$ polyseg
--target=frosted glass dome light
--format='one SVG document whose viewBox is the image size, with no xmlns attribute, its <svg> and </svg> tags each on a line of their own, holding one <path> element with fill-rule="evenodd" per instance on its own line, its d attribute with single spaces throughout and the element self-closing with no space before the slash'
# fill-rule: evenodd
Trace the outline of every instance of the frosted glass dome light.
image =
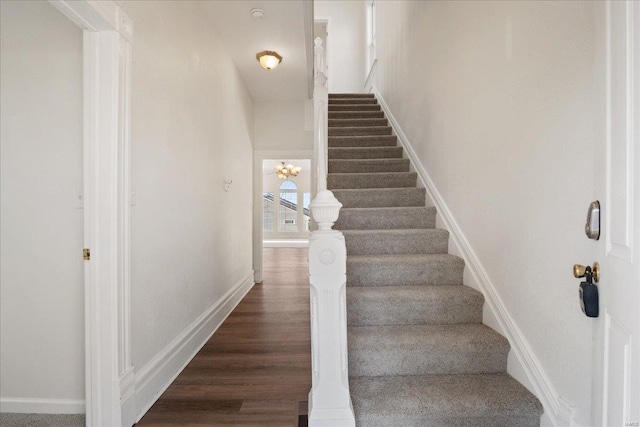
<svg viewBox="0 0 640 427">
<path fill-rule="evenodd" d="M 263 51 L 257 54 L 256 53 L 256 58 L 264 69 L 268 70 L 272 70 L 276 68 L 282 60 L 282 56 L 280 56 L 277 52 L 273 51 Z"/>
</svg>

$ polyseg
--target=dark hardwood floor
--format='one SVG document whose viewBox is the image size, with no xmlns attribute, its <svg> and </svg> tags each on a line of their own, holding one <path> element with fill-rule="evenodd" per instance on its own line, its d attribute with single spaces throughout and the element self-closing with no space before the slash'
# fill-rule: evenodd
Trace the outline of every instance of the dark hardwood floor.
<svg viewBox="0 0 640 427">
<path fill-rule="evenodd" d="M 309 296 L 307 250 L 296 248 L 264 248 L 264 282 L 255 285 L 218 330 L 136 426 L 170 425 L 177 426 L 199 425 L 214 426 L 298 426 L 300 413 L 306 414 L 306 403 L 311 384 Z"/>
</svg>

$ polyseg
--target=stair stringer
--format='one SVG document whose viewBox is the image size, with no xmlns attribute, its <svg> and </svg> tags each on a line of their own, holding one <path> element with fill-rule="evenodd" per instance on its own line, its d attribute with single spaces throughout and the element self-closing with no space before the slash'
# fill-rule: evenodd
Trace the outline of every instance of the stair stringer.
<svg viewBox="0 0 640 427">
<path fill-rule="evenodd" d="M 483 310 L 483 323 L 506 337 L 512 347 L 508 360 L 507 372 L 522 384 L 540 400 L 544 408 L 544 413 L 541 418 L 541 425 L 552 425 L 556 427 L 573 426 L 580 425 L 574 420 L 573 407 L 563 398 L 558 393 L 519 327 L 509 313 L 479 258 L 452 214 L 424 166 L 418 158 L 412 145 L 402 130 L 381 93 L 373 85 L 371 91 L 376 97 L 402 147 L 406 156 L 411 160 L 411 170 L 417 173 L 419 184 L 426 189 L 426 194 L 437 210 L 436 227 L 445 229 L 450 232 L 449 253 L 460 257 L 465 261 L 464 284 L 481 292 L 485 298 L 485 306 Z"/>
</svg>

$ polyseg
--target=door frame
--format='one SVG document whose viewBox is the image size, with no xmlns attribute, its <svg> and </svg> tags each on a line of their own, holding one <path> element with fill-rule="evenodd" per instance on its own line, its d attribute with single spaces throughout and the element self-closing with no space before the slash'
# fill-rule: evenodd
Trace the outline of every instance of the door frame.
<svg viewBox="0 0 640 427">
<path fill-rule="evenodd" d="M 263 173 L 262 168 L 263 164 L 263 160 L 272 159 L 311 159 L 312 169 L 314 166 L 314 154 L 313 150 L 254 150 L 253 189 L 253 259 L 254 283 L 261 283 L 263 279 L 263 208 L 262 203 Z M 311 186 L 312 196 L 315 185 L 312 178 Z"/>
<path fill-rule="evenodd" d="M 130 111 L 133 32 L 133 21 L 112 1 L 68 0 L 49 0 L 49 2 L 83 30 L 83 95 L 84 245 L 91 250 L 90 260 L 85 263 L 85 406 L 87 426 L 118 425 L 132 426 L 135 421 L 135 378 L 131 360 L 130 274 L 131 197 Z"/>
<path fill-rule="evenodd" d="M 640 81 L 636 76 L 640 63 L 640 43 L 635 42 L 635 36 L 640 20 L 640 4 L 631 1 L 617 2 L 607 1 L 596 6 L 603 17 L 598 26 L 599 48 L 604 61 L 600 76 L 604 82 L 601 89 L 605 100 L 603 112 L 604 122 L 600 133 L 602 137 L 598 152 L 603 164 L 602 175 L 597 175 L 597 193 L 601 201 L 604 224 L 596 254 L 602 270 L 602 279 L 600 283 L 600 316 L 594 324 L 592 371 L 591 422 L 598 425 L 610 424 L 610 415 L 617 416 L 630 425 L 635 425 L 640 419 L 640 408 L 636 403 L 640 394 L 640 355 L 638 343 L 640 327 L 640 316 L 635 309 L 640 302 L 640 258 L 638 248 L 640 244 L 640 158 L 638 150 L 640 119 L 638 108 L 640 104 Z M 625 163 L 624 173 L 618 175 L 611 173 L 621 162 Z M 612 13 L 613 4 L 624 9 L 624 15 Z M 608 408 L 610 395 L 620 405 L 615 408 Z M 613 59 L 624 51 L 624 60 L 622 64 Z M 608 368 L 614 363 L 621 371 L 612 373 Z M 614 36 L 613 28 L 624 29 L 624 33 Z M 633 288 L 631 295 L 625 292 Z M 622 18 L 624 25 L 618 25 Z"/>
</svg>

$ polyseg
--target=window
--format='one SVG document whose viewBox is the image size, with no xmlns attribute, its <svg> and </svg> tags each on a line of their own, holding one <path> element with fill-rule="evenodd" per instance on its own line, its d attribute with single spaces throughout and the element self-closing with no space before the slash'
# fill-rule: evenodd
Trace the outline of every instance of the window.
<svg viewBox="0 0 640 427">
<path fill-rule="evenodd" d="M 263 195 L 263 230 L 269 232 L 274 231 L 274 196 L 274 192 L 264 192 Z"/>
<path fill-rule="evenodd" d="M 304 228 L 302 228 L 306 231 L 310 231 L 310 194 L 309 192 L 305 192 L 304 194 L 303 192 L 303 208 Z"/>
<path fill-rule="evenodd" d="M 279 224 L 278 231 L 287 232 L 298 232 L 297 218 L 298 214 L 298 198 L 297 187 L 295 183 L 291 181 L 285 181 L 280 185 L 279 216 Z"/>
</svg>

